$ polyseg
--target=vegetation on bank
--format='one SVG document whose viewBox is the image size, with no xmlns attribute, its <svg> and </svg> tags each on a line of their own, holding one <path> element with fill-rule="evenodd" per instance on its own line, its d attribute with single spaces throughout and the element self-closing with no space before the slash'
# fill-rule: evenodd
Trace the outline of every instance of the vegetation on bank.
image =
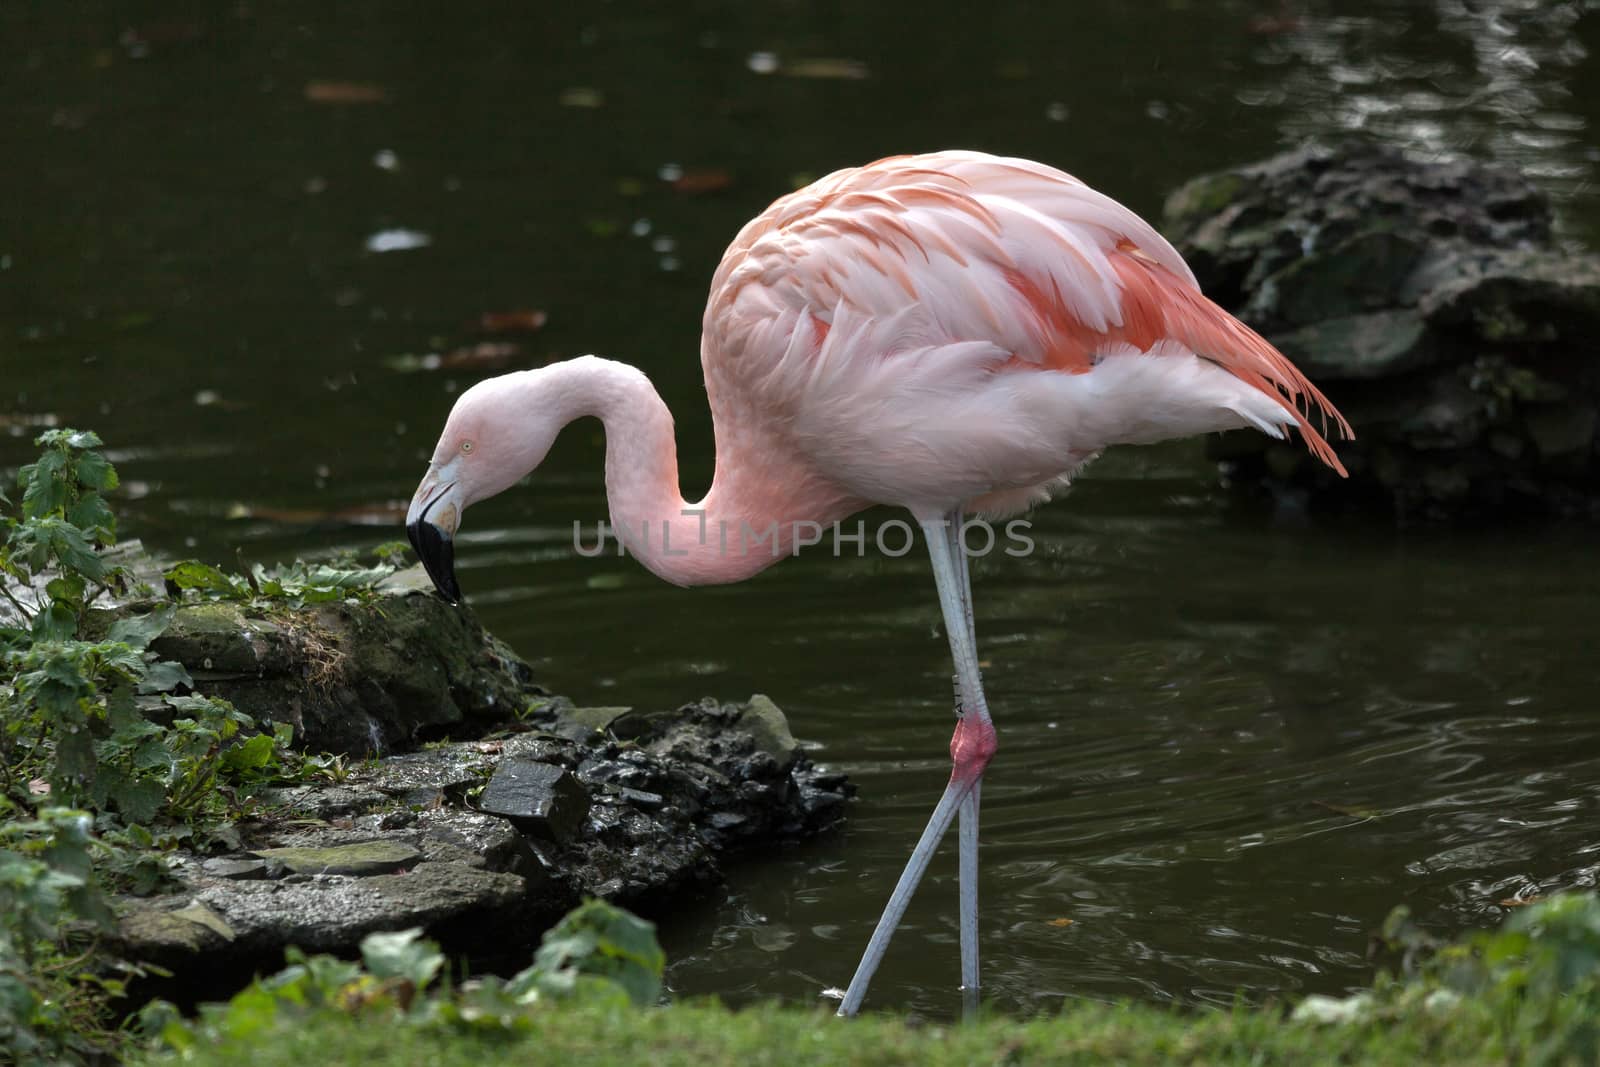
<svg viewBox="0 0 1600 1067">
<path fill-rule="evenodd" d="M 261 787 L 339 774 L 338 761 L 294 750 L 289 728 L 258 723 L 226 701 L 200 694 L 185 667 L 150 650 L 173 618 L 173 605 L 139 582 L 102 550 L 116 543 L 116 521 L 104 495 L 119 484 L 95 434 L 63 428 L 38 437 L 39 459 L 19 470 L 15 503 L 0 487 L 0 506 L 6 509 L 0 552 L 0 1058 L 28 1062 L 89 1060 L 111 1056 L 127 1043 L 109 1005 L 143 969 L 105 954 L 95 940 L 113 919 L 105 897 L 109 891 L 152 892 L 165 879 L 164 851 L 229 840 L 235 820 L 255 812 Z M 179 597 L 260 597 L 288 606 L 355 595 L 394 569 L 297 566 L 235 577 L 189 560 L 170 570 L 165 579 Z M 114 617 L 100 610 L 115 600 L 137 607 Z"/>
<path fill-rule="evenodd" d="M 1073 1003 L 1058 1017 L 1026 1021 L 992 1017 L 969 1027 L 921 1026 L 888 1017 L 838 1023 L 822 1008 L 763 1005 L 735 1013 L 708 1002 L 659 1009 L 663 957 L 649 925 L 601 902 L 588 902 L 549 933 L 529 968 L 512 978 L 450 983 L 444 955 L 414 930 L 368 937 L 360 963 L 291 951 L 286 969 L 187 1019 L 162 1001 L 136 1009 L 123 994 L 145 967 L 107 953 L 97 939 L 112 920 L 108 893 L 156 891 L 165 879 L 164 850 L 228 844 L 238 820 L 259 814 L 264 786 L 340 776 L 337 760 L 298 753 L 289 734 L 199 692 L 184 667 L 153 652 L 173 609 L 107 558 L 116 523 L 104 496 L 118 481 L 93 434 L 61 429 L 40 436 L 41 457 L 19 473 L 20 500 L 6 498 L 0 564 L 0 1062 L 35 1064 L 147 1061 L 262 1065 L 341 1062 L 475 1064 L 514 1057 L 582 1056 L 584 1062 L 737 1063 L 1207 1062 L 1594 1062 L 1600 1055 L 1600 902 L 1592 895 L 1553 897 L 1514 915 L 1502 929 L 1438 945 L 1397 912 L 1383 932 L 1397 964 L 1368 990 L 1347 999 L 1308 998 L 1291 1012 L 1271 1006 L 1221 1012 Z M 392 567 L 299 566 L 234 575 L 188 560 L 163 575 L 175 597 L 258 600 L 284 607 L 364 595 Z M 98 609 L 114 598 L 135 607 L 113 616 Z"/>
<path fill-rule="evenodd" d="M 563 1060 L 588 1064 L 779 1065 L 805 1064 L 1143 1063 L 1591 1063 L 1600 1051 L 1600 901 L 1588 894 L 1543 900 L 1514 916 L 1501 928 L 1440 946 L 1409 923 L 1402 909 L 1392 916 L 1383 936 L 1401 963 L 1401 977 L 1382 975 L 1372 989 L 1345 999 L 1307 998 L 1291 1014 L 1278 1007 L 1191 1011 L 1142 1005 L 1073 1002 L 1055 1017 L 1025 1021 L 995 1016 L 967 1025 L 919 1025 L 891 1016 L 838 1021 L 825 1009 L 765 1004 L 737 1012 L 707 1001 L 656 1008 L 662 957 L 648 925 L 598 901 L 584 905 L 547 936 L 532 967 L 507 982 L 488 977 L 453 988 L 437 981 L 445 962 L 435 947 L 411 934 L 372 936 L 364 946 L 365 966 L 324 957 L 294 957 L 289 968 L 187 1021 L 161 1004 L 145 1010 L 145 1027 L 167 1051 L 150 1052 L 148 1062 L 296 1067 L 303 1062 L 462 1065 Z"/>
</svg>

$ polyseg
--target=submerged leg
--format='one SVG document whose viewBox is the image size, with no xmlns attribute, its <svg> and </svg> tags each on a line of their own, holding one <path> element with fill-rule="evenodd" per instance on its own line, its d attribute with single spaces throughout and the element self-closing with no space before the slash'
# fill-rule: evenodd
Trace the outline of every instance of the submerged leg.
<svg viewBox="0 0 1600 1067">
<path fill-rule="evenodd" d="M 979 1000 L 980 976 L 978 938 L 978 844 L 981 779 L 981 769 L 962 801 L 959 810 L 958 859 L 959 881 L 959 926 L 961 961 L 961 985 L 964 1012 L 971 1013 L 977 1008 Z M 958 587 L 968 643 L 976 656 L 976 640 L 968 558 L 962 536 L 963 513 L 958 507 L 951 515 L 947 531 L 958 578 Z M 984 700 L 981 690 L 969 695 L 958 673 L 955 677 L 957 719 L 964 718 L 968 707 L 979 705 Z"/>
<path fill-rule="evenodd" d="M 842 1016 L 853 1016 L 859 1009 L 869 983 L 906 908 L 940 840 L 973 789 L 995 750 L 995 734 L 982 692 L 975 649 L 961 592 L 966 587 L 959 573 L 948 530 L 957 513 L 950 513 L 937 520 L 921 520 L 931 557 L 945 626 L 955 662 L 957 684 L 962 696 L 963 713 L 951 742 L 952 775 L 888 902 L 837 1013 Z M 976 968 L 974 920 L 972 966 Z M 972 838 L 975 883 L 975 833 Z M 976 829 L 976 805 L 970 823 Z M 968 934 L 962 934 L 964 949 Z"/>
</svg>

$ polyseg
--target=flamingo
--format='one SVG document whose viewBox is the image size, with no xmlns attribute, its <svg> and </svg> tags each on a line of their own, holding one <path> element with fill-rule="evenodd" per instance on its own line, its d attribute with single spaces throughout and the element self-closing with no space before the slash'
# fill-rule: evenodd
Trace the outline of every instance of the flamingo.
<svg viewBox="0 0 1600 1067">
<path fill-rule="evenodd" d="M 457 399 L 407 513 L 408 534 L 440 595 L 459 603 L 451 543 L 465 507 L 509 488 L 538 467 L 561 428 L 578 417 L 597 416 L 606 434 L 605 479 L 612 527 L 625 550 L 662 579 L 684 587 L 747 579 L 816 537 L 816 532 L 876 503 L 906 508 L 924 532 L 954 666 L 957 709 L 950 778 L 882 914 L 837 1012 L 853 1016 L 935 849 L 957 817 L 961 986 L 970 1005 L 979 990 L 977 872 L 981 781 L 998 743 L 980 674 L 963 529 L 968 516 L 1004 519 L 1054 496 L 1104 448 L 1245 427 L 1282 439 L 1294 425 L 1311 453 L 1341 475 L 1346 473 L 1324 433 L 1351 438 L 1351 428 L 1326 397 L 1268 342 L 1204 296 L 1178 251 L 1131 210 L 1050 165 L 968 151 L 938 151 L 839 170 L 773 203 L 738 233 L 715 271 L 703 319 L 701 362 L 714 425 L 717 464 L 709 493 L 692 505 L 680 495 L 672 415 L 641 370 L 592 355 L 481 381 Z"/>
</svg>

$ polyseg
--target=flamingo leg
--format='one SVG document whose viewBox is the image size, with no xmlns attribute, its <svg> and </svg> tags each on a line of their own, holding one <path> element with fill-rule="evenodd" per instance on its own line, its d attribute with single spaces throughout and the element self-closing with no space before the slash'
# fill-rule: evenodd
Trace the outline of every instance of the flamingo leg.
<svg viewBox="0 0 1600 1067">
<path fill-rule="evenodd" d="M 978 934 L 978 844 L 981 771 L 959 806 L 958 866 L 959 870 L 959 925 L 961 960 L 961 986 L 964 1012 L 970 1015 L 978 1008 L 980 981 Z M 976 639 L 968 557 L 962 537 L 963 512 L 958 507 L 950 514 L 947 532 L 958 578 L 958 586 L 965 623 L 967 640 L 976 655 Z M 967 707 L 977 705 L 983 701 L 981 690 L 969 697 L 958 673 L 955 677 L 956 713 L 958 721 L 963 718 Z"/>
<path fill-rule="evenodd" d="M 980 778 L 995 749 L 995 731 L 983 696 L 975 647 L 961 593 L 964 589 L 949 530 L 957 512 L 934 518 L 918 517 L 929 547 L 945 628 L 950 642 L 963 706 L 951 744 L 952 775 L 889 899 L 838 1010 L 840 1016 L 855 1015 L 892 936 L 940 841 Z M 975 832 L 971 834 L 973 881 L 976 873 Z M 976 966 L 974 913 L 972 967 L 975 976 Z M 976 829 L 976 805 L 970 823 Z M 975 893 L 970 898 L 975 909 Z"/>
</svg>

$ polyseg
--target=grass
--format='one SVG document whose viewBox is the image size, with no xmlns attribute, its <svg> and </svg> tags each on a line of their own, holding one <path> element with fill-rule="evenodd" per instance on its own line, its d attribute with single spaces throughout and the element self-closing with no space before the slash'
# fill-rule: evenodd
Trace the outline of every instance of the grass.
<svg viewBox="0 0 1600 1067">
<path fill-rule="evenodd" d="M 643 1011 L 621 1003 L 550 1002 L 527 1033 L 516 1036 L 388 1025 L 384 1019 L 328 1015 L 279 1024 L 192 1050 L 183 1063 L 223 1067 L 303 1067 L 307 1064 L 427 1064 L 437 1067 L 471 1067 L 510 1062 L 669 1067 L 789 1067 L 806 1064 L 938 1067 L 977 1064 L 1459 1064 L 1539 1061 L 1540 1034 L 1508 1035 L 1485 1006 L 1463 1002 L 1442 1013 L 1420 1011 L 1404 1019 L 1344 1024 L 1295 1023 L 1273 1008 L 1189 1012 L 1142 1005 L 1074 1004 L 1058 1016 L 1025 1021 L 993 1016 L 971 1024 L 917 1025 L 895 1017 L 869 1016 L 850 1021 L 834 1019 L 826 1010 L 763 1005 L 736 1012 L 712 1002 L 694 1002 Z"/>
<path fill-rule="evenodd" d="M 587 901 L 547 934 L 530 967 L 507 981 L 489 977 L 454 988 L 434 983 L 447 962 L 437 946 L 414 931 L 369 936 L 362 944 L 363 963 L 290 952 L 290 967 L 188 1020 L 170 1005 L 152 1004 L 140 1018 L 145 1032 L 177 1052 L 146 1057 L 146 1065 L 172 1062 L 259 1067 L 301 1067 L 305 1064 L 423 1064 L 451 1067 L 507 1062 L 755 1067 L 804 1065 L 1133 1064 L 1600 1064 L 1600 895 L 1573 892 L 1547 898 L 1513 915 L 1497 930 L 1473 931 L 1444 943 L 1417 926 L 1404 908 L 1394 909 L 1380 935 L 1387 951 L 1400 954 L 1403 978 L 1382 970 L 1371 988 L 1348 998 L 1307 997 L 1292 1013 L 1278 1004 L 1207 1010 L 1141 1004 L 1073 1002 L 1057 1015 L 1024 1020 L 996 1014 L 957 1024 L 929 1024 L 885 1014 L 839 1021 L 824 1007 L 764 1003 L 736 1011 L 703 999 L 657 1008 L 663 959 L 651 925 L 601 901 Z"/>
</svg>

